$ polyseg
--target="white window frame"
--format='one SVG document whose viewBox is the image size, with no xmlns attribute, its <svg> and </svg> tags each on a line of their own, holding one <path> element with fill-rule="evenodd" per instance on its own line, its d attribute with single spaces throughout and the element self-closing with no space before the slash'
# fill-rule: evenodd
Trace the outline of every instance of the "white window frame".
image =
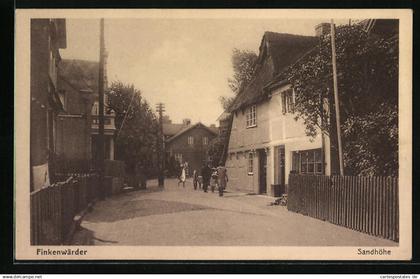
<svg viewBox="0 0 420 279">
<path fill-rule="evenodd" d="M 282 110 L 283 114 L 290 113 L 294 113 L 295 109 L 295 94 L 293 89 L 291 88 L 289 88 L 281 93 L 282 105 Z"/>
<path fill-rule="evenodd" d="M 192 136 L 188 136 L 188 145 L 192 146 L 193 144 L 194 146 L 194 137 Z"/>
<path fill-rule="evenodd" d="M 323 174 L 324 170 L 324 167 L 322 161 L 322 150 L 321 148 L 317 148 L 315 149 L 295 151 L 292 152 L 292 160 L 294 160 L 293 157 L 298 158 L 298 162 L 294 166 L 295 162 L 292 162 L 292 168 L 297 166 L 299 168 L 294 170 L 296 171 L 300 174 L 312 174 L 319 175 Z M 309 167 L 309 165 L 313 165 L 313 170 L 311 171 Z M 319 154 L 319 158 L 317 160 L 316 156 L 316 152 L 317 153 Z M 318 167 L 320 167 L 322 171 L 318 171 Z"/>
<path fill-rule="evenodd" d="M 248 159 L 247 157 L 248 161 L 248 175 L 253 175 L 254 165 L 253 167 L 254 159 L 254 154 L 251 150 L 248 154 Z"/>
<path fill-rule="evenodd" d="M 257 106 L 255 105 L 253 105 L 248 108 L 247 107 L 246 116 L 246 127 L 249 128 L 256 127 L 257 125 Z"/>
<path fill-rule="evenodd" d="M 205 136 L 203 138 L 203 145 L 208 145 L 209 141 L 208 142 L 208 138 L 209 137 Z"/>
</svg>

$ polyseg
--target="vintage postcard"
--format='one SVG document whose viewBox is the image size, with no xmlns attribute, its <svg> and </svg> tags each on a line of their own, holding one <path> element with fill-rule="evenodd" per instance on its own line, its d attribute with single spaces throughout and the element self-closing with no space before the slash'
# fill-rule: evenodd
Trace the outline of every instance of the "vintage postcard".
<svg viewBox="0 0 420 279">
<path fill-rule="evenodd" d="M 410 260 L 412 244 L 412 121 L 412 11 L 400 9 L 374 10 L 354 9 L 326 10 L 246 9 L 131 9 L 64 10 L 54 9 L 17 9 L 16 13 L 15 56 L 15 256 L 17 260 L 284 260 Z"/>
</svg>

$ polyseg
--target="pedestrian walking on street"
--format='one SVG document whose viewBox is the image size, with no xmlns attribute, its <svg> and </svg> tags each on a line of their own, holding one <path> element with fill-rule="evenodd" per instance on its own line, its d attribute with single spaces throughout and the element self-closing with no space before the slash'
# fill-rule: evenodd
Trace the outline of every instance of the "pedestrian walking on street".
<svg viewBox="0 0 420 279">
<path fill-rule="evenodd" d="M 227 170 L 225 166 L 221 165 L 220 165 L 217 170 L 218 174 L 219 196 L 223 196 L 223 193 L 227 186 L 228 179 Z"/>
<path fill-rule="evenodd" d="M 181 165 L 181 171 L 179 175 L 178 188 L 180 183 L 184 184 L 183 185 L 183 188 L 185 188 L 185 184 L 186 176 L 185 166 L 183 165 Z"/>
<path fill-rule="evenodd" d="M 208 187 L 210 182 L 211 174 L 211 167 L 210 169 L 209 165 L 204 164 L 201 171 L 201 175 L 203 179 L 203 188 L 204 192 L 207 192 Z"/>
<path fill-rule="evenodd" d="M 193 172 L 193 184 L 194 190 L 197 190 L 198 178 L 198 173 L 195 169 Z"/>
</svg>

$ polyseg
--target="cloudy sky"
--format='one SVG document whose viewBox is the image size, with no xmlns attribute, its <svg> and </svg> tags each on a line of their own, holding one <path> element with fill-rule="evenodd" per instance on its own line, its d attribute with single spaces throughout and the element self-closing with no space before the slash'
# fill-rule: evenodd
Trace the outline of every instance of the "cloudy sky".
<svg viewBox="0 0 420 279">
<path fill-rule="evenodd" d="M 208 125 L 216 122 L 217 117 L 223 112 L 218 97 L 232 95 L 226 80 L 232 75 L 231 55 L 234 48 L 252 50 L 257 53 L 264 32 L 268 31 L 306 35 L 314 35 L 314 26 L 321 22 L 329 22 L 327 20 L 245 19 L 167 19 L 145 18 L 143 19 L 105 19 L 105 42 L 106 48 L 109 53 L 108 64 L 108 78 L 110 82 L 117 80 L 132 84 L 142 92 L 143 96 L 154 108 L 156 103 L 163 102 L 166 106 L 166 113 L 175 122 L 180 122 L 184 118 L 190 118 L 194 122 L 200 121 Z M 67 48 L 61 51 L 62 57 L 68 59 L 82 59 L 99 61 L 99 20 L 83 19 L 67 19 Z"/>
</svg>

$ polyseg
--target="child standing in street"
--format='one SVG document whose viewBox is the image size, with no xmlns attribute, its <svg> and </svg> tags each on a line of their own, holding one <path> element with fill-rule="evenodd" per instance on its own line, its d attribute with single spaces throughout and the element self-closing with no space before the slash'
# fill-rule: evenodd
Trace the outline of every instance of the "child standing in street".
<svg viewBox="0 0 420 279">
<path fill-rule="evenodd" d="M 185 184 L 186 176 L 185 166 L 183 165 L 181 165 L 181 171 L 179 175 L 178 188 L 180 183 L 184 184 L 183 185 L 183 188 L 185 188 Z"/>
</svg>

